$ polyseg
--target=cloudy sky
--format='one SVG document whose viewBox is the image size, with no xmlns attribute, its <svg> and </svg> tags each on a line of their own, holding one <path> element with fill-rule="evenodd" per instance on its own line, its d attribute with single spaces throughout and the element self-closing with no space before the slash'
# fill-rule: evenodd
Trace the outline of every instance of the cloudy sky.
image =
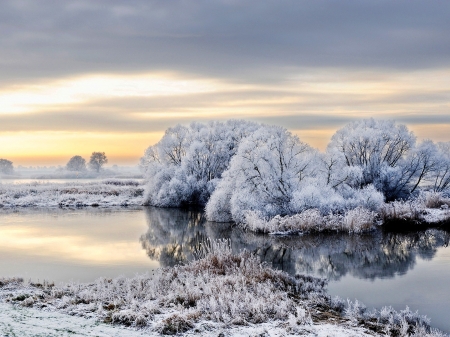
<svg viewBox="0 0 450 337">
<path fill-rule="evenodd" d="M 77 154 L 88 157 L 91 151 L 105 151 L 113 164 L 135 164 L 146 147 L 156 142 L 167 127 L 175 124 L 215 119 L 244 118 L 285 126 L 314 146 L 323 149 L 334 131 L 349 121 L 364 117 L 390 118 L 407 124 L 419 138 L 450 141 L 450 1 L 341 0 L 337 1 L 234 0 L 230 1 L 194 0 L 61 1 L 5 0 L 0 2 L 0 157 L 9 158 L 16 165 L 36 165 L 65 164 L 70 157 Z"/>
</svg>

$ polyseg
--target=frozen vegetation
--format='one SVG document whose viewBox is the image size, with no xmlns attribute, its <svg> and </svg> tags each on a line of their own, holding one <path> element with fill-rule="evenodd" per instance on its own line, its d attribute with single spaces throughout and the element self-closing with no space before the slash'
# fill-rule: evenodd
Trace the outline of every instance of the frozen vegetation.
<svg viewBox="0 0 450 337">
<path fill-rule="evenodd" d="M 144 189 L 140 182 L 133 180 L 111 179 L 96 182 L 84 183 L 36 183 L 14 184 L 0 183 L 0 207 L 10 208 L 13 207 L 83 207 L 87 206 L 98 207 L 125 206 L 130 206 L 141 205 L 143 201 L 143 195 Z"/>
<path fill-rule="evenodd" d="M 450 216 L 444 204 L 448 204 L 446 197 L 450 192 L 450 143 L 436 144 L 429 140 L 418 143 L 415 136 L 404 126 L 391 121 L 368 119 L 350 123 L 335 133 L 325 153 L 315 150 L 284 128 L 236 120 L 204 124 L 194 123 L 188 126 L 178 126 L 168 129 L 160 142 L 148 148 L 141 160 L 141 167 L 146 177 L 145 203 L 156 206 L 177 207 L 188 205 L 204 206 L 209 220 L 217 222 L 235 222 L 251 230 L 274 233 L 288 233 L 329 230 L 342 230 L 352 232 L 360 232 L 370 230 L 384 221 L 400 219 L 437 223 L 447 221 Z M 443 208 L 424 206 L 422 199 L 431 193 L 439 199 Z M 392 208 L 404 210 L 409 207 L 420 216 L 406 217 L 406 211 L 397 212 Z"/>
<path fill-rule="evenodd" d="M 389 307 L 370 311 L 358 302 L 344 301 L 338 298 L 331 299 L 326 293 L 326 280 L 298 275 L 293 277 L 281 271 L 277 271 L 260 262 L 258 258 L 246 251 L 234 255 L 227 241 L 211 241 L 197 252 L 197 260 L 170 268 L 162 268 L 151 274 L 136 276 L 132 278 L 98 279 L 95 283 L 85 284 L 73 283 L 59 286 L 46 282 L 35 284 L 16 278 L 0 280 L 0 300 L 17 306 L 38 309 L 51 313 L 58 312 L 138 329 L 151 333 L 174 334 L 181 333 L 206 335 L 221 332 L 225 335 L 240 335 L 252 333 L 259 335 L 296 335 L 325 336 L 331 334 L 339 336 L 389 335 L 402 336 L 445 336 L 429 327 L 429 319 L 407 309 L 398 312 Z"/>
</svg>

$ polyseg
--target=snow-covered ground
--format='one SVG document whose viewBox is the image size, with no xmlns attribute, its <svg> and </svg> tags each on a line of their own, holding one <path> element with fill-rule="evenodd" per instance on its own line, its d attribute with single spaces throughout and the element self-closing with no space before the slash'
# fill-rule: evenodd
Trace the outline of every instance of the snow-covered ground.
<svg viewBox="0 0 450 337">
<path fill-rule="evenodd" d="M 143 201 L 143 187 L 140 181 L 132 180 L 112 179 L 86 183 L 78 182 L 58 184 L 58 183 L 37 183 L 16 184 L 0 183 L 0 207 L 83 207 L 87 206 L 100 207 L 125 206 L 132 206 L 141 205 Z"/>
<path fill-rule="evenodd" d="M 55 312 L 32 309 L 0 303 L 0 337 L 7 337 L 17 336 L 24 337 L 64 337 L 68 336 L 75 337 L 93 336 L 104 337 L 160 337 L 160 333 L 100 323 L 94 319 L 88 319 Z M 204 337 L 213 335 L 232 336 L 261 336 L 284 337 L 301 335 L 307 337 L 324 337 L 333 336 L 340 337 L 375 336 L 363 328 L 331 324 L 317 324 L 305 326 L 290 334 L 286 334 L 286 329 L 273 323 L 226 328 L 219 328 L 215 329 L 212 325 L 205 322 L 195 330 L 186 332 L 184 336 L 199 336 Z"/>
<path fill-rule="evenodd" d="M 61 337 L 72 336 L 77 337 L 88 336 L 111 337 L 120 337 L 125 336 L 134 337 L 149 336 L 142 331 L 109 325 L 101 323 L 94 319 L 89 319 L 72 316 L 56 312 L 45 311 L 0 303 L 0 337 Z"/>
</svg>

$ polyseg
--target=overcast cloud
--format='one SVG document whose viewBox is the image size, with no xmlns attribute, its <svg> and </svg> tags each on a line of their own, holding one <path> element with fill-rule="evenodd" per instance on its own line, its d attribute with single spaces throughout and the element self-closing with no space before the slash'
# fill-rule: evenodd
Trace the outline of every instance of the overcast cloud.
<svg viewBox="0 0 450 337">
<path fill-rule="evenodd" d="M 343 68 L 407 70 L 448 67 L 450 62 L 450 3 L 445 1 L 298 1 L 209 1 L 109 1 L 33 1 L 14 0 L 0 2 L 0 29 L 2 33 L 0 44 L 2 81 L 15 81 L 20 78 L 35 77 L 56 77 L 80 73 L 104 71 L 142 71 L 166 69 L 217 77 L 230 77 L 241 80 L 281 79 L 293 68 L 316 67 L 336 67 Z"/>
</svg>

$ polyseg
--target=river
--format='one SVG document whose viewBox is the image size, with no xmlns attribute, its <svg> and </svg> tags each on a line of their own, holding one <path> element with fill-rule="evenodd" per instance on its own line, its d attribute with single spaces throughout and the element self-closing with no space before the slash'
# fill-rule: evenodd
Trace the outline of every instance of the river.
<svg viewBox="0 0 450 337">
<path fill-rule="evenodd" d="M 206 222 L 201 211 L 141 207 L 129 209 L 38 209 L 0 210 L 0 277 L 20 276 L 27 279 L 63 282 L 77 281 L 88 282 L 100 277 L 131 276 L 163 266 L 171 266 L 191 260 L 200 244 L 209 239 L 229 239 L 234 251 L 248 249 L 268 263 L 291 274 L 304 273 L 327 278 L 329 282 L 328 290 L 331 295 L 360 300 L 370 308 L 390 305 L 399 310 L 408 306 L 431 318 L 432 325 L 450 333 L 450 293 L 447 288 L 450 277 L 450 250 L 448 246 L 450 236 L 448 232 L 433 230 L 410 233 L 397 233 L 378 231 L 361 235 L 335 234 L 322 234 L 285 237 L 252 234 L 226 224 L 221 224 Z"/>
</svg>

